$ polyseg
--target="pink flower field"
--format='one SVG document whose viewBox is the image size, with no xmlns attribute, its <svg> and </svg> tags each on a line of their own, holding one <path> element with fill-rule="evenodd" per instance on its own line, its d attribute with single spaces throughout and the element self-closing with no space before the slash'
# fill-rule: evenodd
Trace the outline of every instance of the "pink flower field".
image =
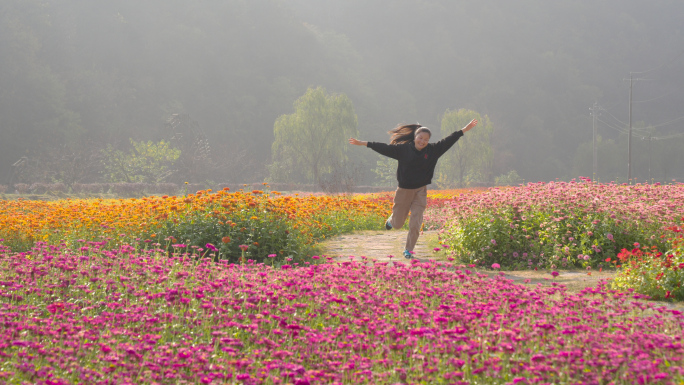
<svg viewBox="0 0 684 385">
<path fill-rule="evenodd" d="M 494 275 L 493 279 L 444 262 L 415 263 L 407 266 L 365 261 L 332 262 L 285 265 L 279 268 L 252 262 L 238 265 L 200 260 L 186 254 L 167 255 L 164 251 L 125 245 L 113 250 L 102 249 L 102 244 L 90 241 L 79 250 L 40 244 L 25 254 L 0 250 L 0 334 L 0 381 L 10 384 L 124 383 L 193 384 L 383 384 L 406 383 L 454 384 L 635 384 L 678 384 L 684 381 L 683 317 L 682 312 L 642 301 L 640 295 L 610 291 L 603 285 L 571 295 L 562 285 L 527 287 Z"/>
<path fill-rule="evenodd" d="M 464 263 L 473 263 L 481 267 L 497 263 L 510 269 L 603 268 L 609 267 L 623 248 L 632 248 L 637 243 L 643 247 L 655 246 L 666 252 L 666 229 L 684 224 L 684 184 L 660 185 L 638 184 L 634 185 L 598 184 L 582 178 L 580 182 L 563 182 L 535 183 L 513 188 L 491 189 L 481 194 L 462 194 L 429 209 L 425 215 L 426 229 L 439 229 L 444 243 L 451 246 L 450 253 Z"/>
</svg>

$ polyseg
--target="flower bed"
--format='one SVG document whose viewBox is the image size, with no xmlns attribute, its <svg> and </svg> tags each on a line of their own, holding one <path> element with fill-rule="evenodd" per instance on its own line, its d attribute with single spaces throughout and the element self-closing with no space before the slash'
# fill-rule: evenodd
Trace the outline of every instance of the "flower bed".
<svg viewBox="0 0 684 385">
<path fill-rule="evenodd" d="M 602 268 L 613 265 L 608 260 L 614 260 L 621 249 L 637 243 L 645 247 L 656 246 L 662 249 L 665 245 L 661 237 L 665 228 L 678 225 L 684 213 L 684 185 L 638 185 L 594 184 L 586 180 L 579 183 L 541 183 L 506 189 L 490 189 L 487 193 L 459 195 L 440 209 L 429 211 L 426 215 L 426 223 L 444 223 L 443 242 L 452 246 L 451 252 L 463 262 L 486 266 L 498 263 L 502 268 L 517 269 L 544 268 Z"/>
<path fill-rule="evenodd" d="M 603 285 L 573 295 L 560 286 L 527 288 L 500 277 L 493 279 L 465 270 L 445 270 L 442 263 L 414 263 L 413 268 L 351 262 L 273 268 L 267 265 L 250 263 L 243 266 L 201 260 L 157 250 L 140 251 L 129 245 L 106 251 L 98 242 L 89 242 L 76 252 L 64 247 L 42 245 L 27 253 L 0 255 L 1 334 L 2 380 L 8 383 L 222 383 L 269 384 L 366 383 L 477 383 L 498 384 L 521 383 L 678 383 L 684 380 L 684 348 L 682 341 L 684 322 L 681 312 L 635 301 L 636 296 L 612 292 Z"/>
<path fill-rule="evenodd" d="M 623 249 L 612 262 L 621 267 L 613 283 L 614 288 L 625 290 L 634 289 L 640 293 L 646 294 L 655 299 L 666 299 L 684 300 L 684 228 L 676 226 L 668 228 L 663 236 L 667 241 L 667 247 L 665 252 L 660 252 L 655 248 L 649 249 L 640 247 L 640 245 L 630 249 Z"/>
<path fill-rule="evenodd" d="M 146 197 L 139 199 L 114 199 L 64 200 L 53 202 L 18 200 L 14 201 L 0 201 L 0 238 L 15 251 L 29 250 L 37 241 L 58 244 L 63 241 L 69 246 L 77 247 L 80 239 L 92 241 L 106 240 L 111 243 L 135 239 L 177 240 L 168 242 L 203 248 L 208 243 L 222 248 L 221 252 L 225 257 L 238 258 L 238 244 L 250 244 L 247 256 L 261 260 L 270 253 L 297 256 L 320 239 L 348 231 L 380 228 L 391 207 L 391 201 L 360 196 L 347 197 L 335 196 L 282 196 L 277 192 L 268 193 L 261 190 L 230 192 L 224 190 L 214 193 L 209 190 L 183 196 Z M 225 245 L 220 241 L 226 237 L 232 240 Z"/>
</svg>

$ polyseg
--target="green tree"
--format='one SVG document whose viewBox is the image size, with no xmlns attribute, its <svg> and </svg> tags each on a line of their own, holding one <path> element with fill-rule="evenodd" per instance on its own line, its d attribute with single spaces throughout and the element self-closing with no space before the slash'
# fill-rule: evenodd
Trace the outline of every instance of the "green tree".
<svg viewBox="0 0 684 385">
<path fill-rule="evenodd" d="M 373 171 L 377 176 L 376 180 L 378 180 L 380 186 L 393 186 L 397 184 L 396 172 L 398 165 L 398 161 L 394 159 L 387 157 L 383 156 L 379 156 L 379 158 L 377 161 L 377 167 Z"/>
<path fill-rule="evenodd" d="M 346 142 L 349 137 L 358 136 L 357 119 L 351 100 L 345 94 L 329 95 L 324 88 L 319 87 L 315 89 L 309 88 L 306 93 L 294 103 L 295 113 L 279 116 L 274 125 L 274 142 L 272 146 L 272 155 L 273 163 L 270 167 L 270 180 L 275 181 L 295 181 L 294 177 L 298 174 L 303 176 L 312 182 L 319 183 L 322 175 L 330 172 L 334 164 L 338 164 L 347 161 L 346 153 L 348 146 Z"/>
<path fill-rule="evenodd" d="M 488 115 L 482 116 L 474 110 L 458 109 L 460 110 L 447 110 L 442 118 L 441 131 L 443 136 L 447 136 L 454 131 L 463 128 L 473 119 L 478 119 L 478 125 L 463 138 L 458 141 L 451 150 L 447 152 L 439 162 L 437 173 L 437 180 L 444 184 L 455 184 L 460 187 L 477 182 L 490 182 L 493 166 L 493 151 L 491 143 L 493 127 Z"/>
<path fill-rule="evenodd" d="M 45 50 L 43 40 L 44 36 L 51 33 L 51 19 L 45 9 L 45 2 L 34 0 L 7 0 L 0 3 L 0 183 L 11 182 L 13 173 L 10 165 L 17 161 L 23 156 L 27 156 L 33 162 L 51 148 L 74 143 L 83 130 L 80 124 L 80 115 L 70 109 L 66 102 L 67 84 L 50 66 L 42 57 Z"/>
<path fill-rule="evenodd" d="M 171 167 L 175 161 L 179 158 L 181 151 L 170 146 L 168 142 L 162 141 L 155 143 L 151 141 L 146 142 L 144 141 L 136 142 L 130 139 L 130 142 L 133 147 L 128 153 L 116 149 L 110 145 L 103 151 L 104 155 L 103 161 L 106 172 L 107 179 L 112 182 L 129 182 L 157 183 L 162 181 L 172 173 Z"/>
</svg>

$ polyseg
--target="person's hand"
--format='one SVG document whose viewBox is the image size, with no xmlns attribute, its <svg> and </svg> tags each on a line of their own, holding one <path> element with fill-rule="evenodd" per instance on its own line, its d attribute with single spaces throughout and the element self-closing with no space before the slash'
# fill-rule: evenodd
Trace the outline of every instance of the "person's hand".
<svg viewBox="0 0 684 385">
<path fill-rule="evenodd" d="M 355 145 L 362 146 L 366 146 L 367 144 L 367 142 L 365 141 L 360 141 L 354 138 L 350 138 L 349 141 L 350 144 Z"/>
<path fill-rule="evenodd" d="M 476 126 L 478 122 L 476 119 L 473 119 L 471 122 L 462 129 L 463 133 L 464 133 L 470 130 Z"/>
</svg>

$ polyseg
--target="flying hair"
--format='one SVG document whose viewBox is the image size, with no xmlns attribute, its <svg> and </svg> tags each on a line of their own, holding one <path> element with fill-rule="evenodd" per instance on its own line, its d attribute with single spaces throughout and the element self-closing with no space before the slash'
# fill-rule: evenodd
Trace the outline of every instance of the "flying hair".
<svg viewBox="0 0 684 385">
<path fill-rule="evenodd" d="M 391 136 L 390 144 L 401 144 L 408 143 L 414 140 L 416 135 L 422 132 L 426 132 L 431 138 L 431 131 L 426 127 L 424 127 L 419 124 L 411 124 L 409 125 L 400 125 L 389 131 L 388 132 Z"/>
</svg>

